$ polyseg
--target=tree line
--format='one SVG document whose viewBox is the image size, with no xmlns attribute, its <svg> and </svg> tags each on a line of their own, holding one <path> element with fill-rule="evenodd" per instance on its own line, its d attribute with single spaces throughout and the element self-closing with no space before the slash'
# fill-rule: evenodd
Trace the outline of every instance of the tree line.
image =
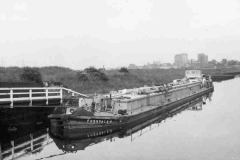
<svg viewBox="0 0 240 160">
<path fill-rule="evenodd" d="M 210 62 L 208 63 L 218 67 L 225 66 L 231 66 L 240 65 L 240 61 L 234 60 L 228 60 L 225 58 L 224 58 L 219 62 L 214 59 L 212 61 L 208 61 Z"/>
</svg>

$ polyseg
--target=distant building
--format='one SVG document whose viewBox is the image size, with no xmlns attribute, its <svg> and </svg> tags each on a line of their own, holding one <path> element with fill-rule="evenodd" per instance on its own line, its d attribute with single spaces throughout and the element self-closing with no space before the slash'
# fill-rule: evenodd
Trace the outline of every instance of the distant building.
<svg viewBox="0 0 240 160">
<path fill-rule="evenodd" d="M 171 67 L 173 65 L 170 63 L 162 63 L 162 66 L 165 67 Z"/>
<path fill-rule="evenodd" d="M 204 66 L 208 64 L 208 55 L 203 54 L 205 53 L 202 53 L 198 54 L 198 61 L 200 65 L 200 66 Z"/>
<path fill-rule="evenodd" d="M 174 60 L 174 62 L 175 66 L 180 67 L 186 67 L 188 64 L 188 55 L 185 53 L 181 53 L 183 54 L 179 54 L 175 55 Z"/>
<path fill-rule="evenodd" d="M 160 65 L 161 65 L 161 61 L 153 61 L 153 64 Z"/>
<path fill-rule="evenodd" d="M 201 65 L 200 64 L 197 60 L 192 59 L 190 60 L 189 61 L 189 67 L 196 68 L 197 68 Z"/>
</svg>

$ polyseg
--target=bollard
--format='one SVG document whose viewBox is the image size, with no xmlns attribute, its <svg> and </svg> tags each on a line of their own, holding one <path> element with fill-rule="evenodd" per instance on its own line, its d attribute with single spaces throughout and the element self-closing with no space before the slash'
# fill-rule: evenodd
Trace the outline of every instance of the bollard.
<svg viewBox="0 0 240 160">
<path fill-rule="evenodd" d="M 33 135 L 31 133 L 30 135 L 31 141 L 30 139 L 31 147 L 31 151 L 33 151 Z"/>
</svg>

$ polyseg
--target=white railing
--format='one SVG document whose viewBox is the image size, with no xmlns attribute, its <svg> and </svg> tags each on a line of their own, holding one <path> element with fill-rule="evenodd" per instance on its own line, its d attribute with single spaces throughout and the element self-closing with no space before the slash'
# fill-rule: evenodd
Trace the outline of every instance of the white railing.
<svg viewBox="0 0 240 160">
<path fill-rule="evenodd" d="M 61 88 L 64 90 L 72 93 L 72 95 L 73 97 L 75 93 L 76 94 L 84 97 L 89 97 L 89 96 L 82 94 L 78 92 L 74 91 L 70 89 L 65 88 Z"/>
<path fill-rule="evenodd" d="M 61 87 L 39 87 L 37 88 L 0 88 L 0 102 L 10 102 L 10 106 L 13 107 L 14 102 L 25 101 L 29 101 L 29 106 L 32 106 L 32 102 L 35 100 L 46 100 L 46 105 L 48 105 L 49 100 L 54 99 L 60 99 L 60 103 L 64 102 L 63 101 L 64 90 L 65 92 L 66 90 L 68 94 L 71 93 L 73 97 L 75 94 L 78 95 L 85 97 L 89 97 L 88 96 L 72 90 L 70 89 L 65 88 Z"/>
</svg>

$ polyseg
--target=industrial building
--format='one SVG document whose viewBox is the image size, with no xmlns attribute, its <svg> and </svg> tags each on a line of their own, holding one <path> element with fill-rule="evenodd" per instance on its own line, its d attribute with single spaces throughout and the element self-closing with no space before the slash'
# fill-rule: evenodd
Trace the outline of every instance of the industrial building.
<svg viewBox="0 0 240 160">
<path fill-rule="evenodd" d="M 206 55 L 203 53 L 199 53 L 198 56 L 198 61 L 200 65 L 200 66 L 204 66 L 208 64 L 208 55 Z"/>
<path fill-rule="evenodd" d="M 184 53 L 180 54 L 175 55 L 174 60 L 174 62 L 175 66 L 180 67 L 187 67 L 188 63 L 188 54 Z"/>
</svg>

